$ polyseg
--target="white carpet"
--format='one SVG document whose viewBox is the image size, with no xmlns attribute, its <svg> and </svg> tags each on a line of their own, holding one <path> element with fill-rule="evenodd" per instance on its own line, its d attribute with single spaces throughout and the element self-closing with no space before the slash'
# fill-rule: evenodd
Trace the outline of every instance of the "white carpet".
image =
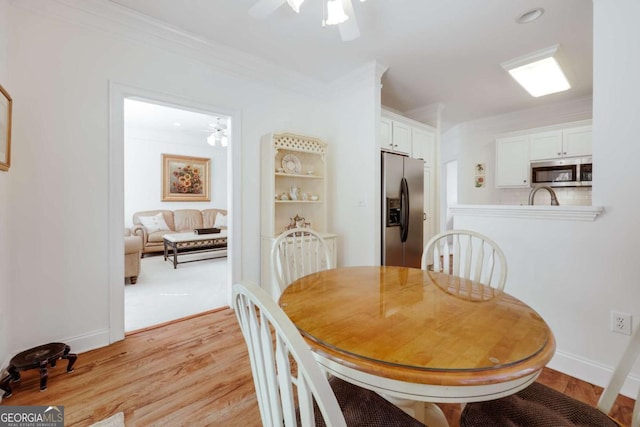
<svg viewBox="0 0 640 427">
<path fill-rule="evenodd" d="M 153 256 L 141 259 L 141 272 L 135 285 L 125 284 L 125 331 L 128 332 L 228 305 L 227 294 L 227 257 L 181 264 L 174 270 L 172 262 L 164 260 L 164 256 Z M 207 257 L 211 255 L 206 253 L 183 256 L 178 261 Z"/>
<path fill-rule="evenodd" d="M 93 424 L 89 427 L 125 427 L 124 418 L 124 413 L 120 412 L 108 418 Z"/>
</svg>

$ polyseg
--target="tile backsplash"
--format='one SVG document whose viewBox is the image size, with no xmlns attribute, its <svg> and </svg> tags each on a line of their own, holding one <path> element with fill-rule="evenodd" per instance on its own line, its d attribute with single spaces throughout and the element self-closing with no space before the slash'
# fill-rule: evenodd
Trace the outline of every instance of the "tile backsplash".
<svg viewBox="0 0 640 427">
<path fill-rule="evenodd" d="M 571 187 L 561 188 L 553 188 L 556 194 L 560 205 L 579 206 L 591 206 L 592 202 L 592 187 Z M 527 205 L 529 194 L 532 189 L 526 188 L 520 189 L 502 189 L 500 192 L 500 204 L 505 205 Z M 535 196 L 535 205 L 550 205 L 551 200 L 549 192 L 545 190 L 539 190 Z"/>
</svg>

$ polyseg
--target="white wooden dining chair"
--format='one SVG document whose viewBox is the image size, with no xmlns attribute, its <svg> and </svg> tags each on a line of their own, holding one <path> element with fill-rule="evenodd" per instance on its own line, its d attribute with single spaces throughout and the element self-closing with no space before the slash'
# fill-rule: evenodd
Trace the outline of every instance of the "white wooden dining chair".
<svg viewBox="0 0 640 427">
<path fill-rule="evenodd" d="M 505 286 L 507 271 L 507 263 L 503 252 L 495 242 L 486 236 L 476 232 L 467 230 L 451 230 L 439 234 L 430 239 L 423 249 L 421 264 L 422 269 L 430 269 L 434 271 L 459 277 L 489 286 L 497 290 L 502 290 Z"/>
<path fill-rule="evenodd" d="M 520 426 L 591 426 L 596 427 L 621 426 L 622 424 L 608 416 L 618 395 L 634 364 L 640 356 L 640 328 L 637 328 L 615 369 L 612 376 L 599 399 L 596 407 L 586 404 L 538 382 L 534 383 L 525 389 L 513 395 L 492 401 L 471 403 L 467 404 L 461 414 L 460 427 L 477 427 L 507 425 L 515 427 Z M 640 427 L 640 389 L 634 405 L 630 427 Z"/>
<path fill-rule="evenodd" d="M 239 283 L 233 285 L 233 306 L 249 351 L 249 356 L 263 427 L 316 426 L 349 426 L 416 427 L 425 426 L 377 394 L 334 377 L 327 379 L 309 348 L 293 323 L 269 295 L 258 286 L 248 283 Z"/>
<path fill-rule="evenodd" d="M 286 231 L 277 237 L 273 245 L 271 254 L 272 262 L 272 266 L 281 293 L 291 282 L 301 277 L 319 271 L 334 268 L 332 264 L 331 250 L 326 242 L 318 232 L 308 228 L 295 228 Z"/>
</svg>

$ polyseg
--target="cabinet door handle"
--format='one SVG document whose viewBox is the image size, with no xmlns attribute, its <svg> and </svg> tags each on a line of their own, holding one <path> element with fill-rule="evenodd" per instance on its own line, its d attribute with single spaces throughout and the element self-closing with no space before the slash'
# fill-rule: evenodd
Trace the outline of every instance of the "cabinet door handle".
<svg viewBox="0 0 640 427">
<path fill-rule="evenodd" d="M 559 156 L 563 154 L 560 152 L 557 153 L 558 157 Z"/>
<path fill-rule="evenodd" d="M 563 151 L 563 155 L 566 155 L 568 153 L 564 152 Z"/>
</svg>

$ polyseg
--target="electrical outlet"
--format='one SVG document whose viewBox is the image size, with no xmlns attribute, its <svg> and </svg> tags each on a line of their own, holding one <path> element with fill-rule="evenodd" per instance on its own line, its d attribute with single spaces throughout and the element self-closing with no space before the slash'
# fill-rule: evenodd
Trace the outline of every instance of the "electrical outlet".
<svg viewBox="0 0 640 427">
<path fill-rule="evenodd" d="M 627 335 L 631 335 L 632 323 L 632 318 L 631 314 L 614 311 L 610 311 L 610 329 L 611 331 Z"/>
</svg>

